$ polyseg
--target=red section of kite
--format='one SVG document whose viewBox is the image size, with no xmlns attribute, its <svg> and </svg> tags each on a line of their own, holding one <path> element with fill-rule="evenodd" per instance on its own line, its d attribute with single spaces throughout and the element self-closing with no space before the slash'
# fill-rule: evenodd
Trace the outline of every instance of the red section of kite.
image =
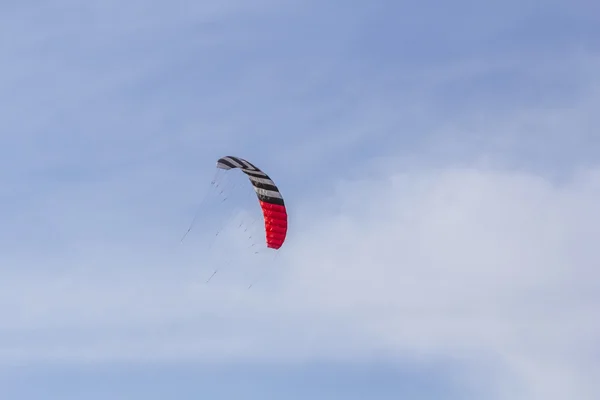
<svg viewBox="0 0 600 400">
<path fill-rule="evenodd" d="M 285 206 L 276 204 L 268 203 L 264 201 L 260 201 L 260 205 L 262 209 L 264 218 L 266 237 L 267 247 L 275 249 L 279 249 L 282 245 L 286 237 L 288 224 L 287 219 L 287 212 Z"/>
</svg>

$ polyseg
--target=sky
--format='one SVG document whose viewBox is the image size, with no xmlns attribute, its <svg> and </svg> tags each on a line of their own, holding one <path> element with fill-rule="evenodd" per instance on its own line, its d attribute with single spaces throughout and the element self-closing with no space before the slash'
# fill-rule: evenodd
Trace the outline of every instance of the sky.
<svg viewBox="0 0 600 400">
<path fill-rule="evenodd" d="M 588 0 L 506 1 L 343 1 L 337 0 L 173 1 L 53 0 L 0 3 L 0 169 L 1 185 L 0 274 L 0 396 L 6 400 L 63 399 L 307 399 L 588 400 L 600 398 L 600 277 L 597 239 L 600 235 L 600 5 Z M 290 219 L 288 237 L 280 252 L 253 251 L 261 245 L 260 215 L 248 181 L 234 173 L 221 174 L 218 188 L 210 186 L 217 158 L 227 155 L 244 157 L 269 173 L 284 195 Z M 192 231 L 180 241 L 196 214 Z M 204 280 L 223 266 L 208 284 Z"/>
</svg>

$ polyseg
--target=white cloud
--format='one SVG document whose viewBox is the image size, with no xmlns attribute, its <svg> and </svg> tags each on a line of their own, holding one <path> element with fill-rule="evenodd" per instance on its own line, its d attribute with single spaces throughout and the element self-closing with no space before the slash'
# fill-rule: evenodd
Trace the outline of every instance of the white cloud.
<svg viewBox="0 0 600 400">
<path fill-rule="evenodd" d="M 288 283 L 288 293 L 295 293 L 299 302 L 310 294 L 306 304 L 318 312 L 353 321 L 357 330 L 369 333 L 372 342 L 393 351 L 425 353 L 432 356 L 443 354 L 471 357 L 480 352 L 497 354 L 517 376 L 532 380 L 531 398 L 543 398 L 543 390 L 554 390 L 550 381 L 541 385 L 536 381 L 547 371 L 552 374 L 562 371 L 565 381 L 553 376 L 552 383 L 568 385 L 563 395 L 585 383 L 591 384 L 598 362 L 586 358 L 597 349 L 596 339 L 600 333 L 600 323 L 593 317 L 600 300 L 597 267 L 600 261 L 595 242 L 600 233 L 600 216 L 596 211 L 600 193 L 600 170 L 586 171 L 564 186 L 557 186 L 537 176 L 472 169 L 459 169 L 417 174 L 398 174 L 382 181 L 354 183 L 339 191 L 339 200 L 343 211 L 315 224 L 297 250 L 295 244 L 288 257 L 298 260 Z M 311 249 L 313 261 L 299 256 Z"/>
<path fill-rule="evenodd" d="M 576 393 L 582 399 L 599 395 L 592 385 L 599 365 L 591 356 L 596 349 L 600 326 L 595 316 L 600 300 L 597 267 L 600 263 L 596 242 L 600 234 L 600 215 L 596 212 L 600 193 L 600 169 L 584 170 L 567 183 L 557 184 L 535 175 L 473 167 L 405 173 L 386 168 L 379 179 L 349 182 L 338 187 L 334 199 L 339 209 L 320 208 L 319 203 L 305 204 L 295 213 L 289 244 L 276 261 L 278 270 L 250 291 L 232 277 L 250 267 L 241 263 L 252 256 L 242 251 L 237 265 L 205 287 L 190 279 L 190 270 L 177 265 L 178 259 L 160 269 L 155 264 L 145 272 L 139 264 L 129 271 L 125 260 L 103 272 L 100 268 L 116 258 L 105 255 L 94 261 L 98 268 L 59 278 L 49 273 L 30 277 L 17 273 L 13 280 L 2 279 L 3 346 L 1 353 L 5 361 L 12 358 L 121 359 L 215 357 L 220 360 L 254 358 L 285 360 L 370 357 L 384 353 L 428 358 L 453 357 L 477 367 L 479 360 L 495 360 L 510 379 L 522 379 L 522 398 L 559 398 Z M 145 261 L 152 263 L 152 249 L 135 248 L 150 254 Z M 23 337 L 38 338 L 35 346 Z"/>
</svg>

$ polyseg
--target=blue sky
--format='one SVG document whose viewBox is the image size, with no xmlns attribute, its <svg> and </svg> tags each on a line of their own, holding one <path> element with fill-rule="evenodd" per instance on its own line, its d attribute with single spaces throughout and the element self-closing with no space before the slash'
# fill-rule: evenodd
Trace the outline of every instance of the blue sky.
<svg viewBox="0 0 600 400">
<path fill-rule="evenodd" d="M 600 183 L 600 7 L 590 1 L 548 1 L 438 2 L 246 1 L 218 2 L 89 0 L 85 2 L 59 1 L 0 4 L 1 195 L 0 264 L 0 394 L 7 399 L 121 398 L 126 399 L 178 398 L 391 399 L 599 399 L 600 345 L 598 252 Z M 219 203 L 214 190 L 185 243 L 179 243 L 215 171 L 216 158 L 226 155 L 243 156 L 270 173 L 285 195 L 290 217 L 289 238 L 277 258 L 252 252 L 243 227 L 250 225 L 258 210 L 241 175 L 230 177 L 229 203 Z M 207 286 L 203 281 L 217 265 L 228 264 Z M 250 290 L 245 288 L 267 265 L 269 273 Z M 229 209 L 238 220 L 224 225 Z M 209 244 L 218 230 L 222 240 Z"/>
</svg>

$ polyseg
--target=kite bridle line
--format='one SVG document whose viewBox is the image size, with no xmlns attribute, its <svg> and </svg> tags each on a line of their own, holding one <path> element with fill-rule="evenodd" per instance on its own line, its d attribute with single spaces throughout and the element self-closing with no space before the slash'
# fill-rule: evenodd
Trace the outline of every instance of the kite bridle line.
<svg viewBox="0 0 600 400">
<path fill-rule="evenodd" d="M 190 224 L 188 229 L 180 240 L 180 245 L 192 229 L 202 208 L 208 197 L 212 187 L 218 187 L 218 184 L 216 183 L 218 176 L 221 172 L 221 170 L 217 168 L 211 181 L 206 189 L 201 201 L 197 207 L 193 218 Z"/>
</svg>

